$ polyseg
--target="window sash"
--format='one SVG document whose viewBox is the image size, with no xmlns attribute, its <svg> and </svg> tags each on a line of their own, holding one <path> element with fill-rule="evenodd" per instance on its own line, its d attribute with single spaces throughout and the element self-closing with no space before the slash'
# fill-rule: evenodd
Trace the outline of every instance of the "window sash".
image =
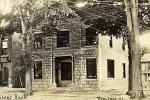
<svg viewBox="0 0 150 100">
<path fill-rule="evenodd" d="M 87 28 L 86 31 L 86 45 L 96 45 L 97 39 L 96 41 L 97 33 L 96 35 L 96 30 L 91 28 Z"/>
<path fill-rule="evenodd" d="M 2 52 L 1 50 L 2 55 L 8 55 L 8 49 L 6 48 L 2 48 Z"/>
<path fill-rule="evenodd" d="M 94 59 L 86 59 L 86 63 L 87 75 L 87 79 L 96 79 L 97 77 L 97 70 L 96 66 L 97 68 L 96 63 L 96 58 L 92 58 Z"/>
<path fill-rule="evenodd" d="M 40 34 L 35 34 L 34 44 L 34 48 L 37 49 L 41 49 L 42 47 L 42 35 Z"/>
<path fill-rule="evenodd" d="M 34 64 L 34 79 L 42 79 L 42 61 L 36 61 Z"/>
<path fill-rule="evenodd" d="M 113 43 L 112 36 L 111 34 L 109 42 L 109 46 L 112 48 L 113 47 Z"/>
<path fill-rule="evenodd" d="M 86 37 L 86 45 L 96 45 L 96 36 L 92 36 L 90 37 Z"/>
<path fill-rule="evenodd" d="M 126 70 L 125 63 L 121 64 L 123 65 L 123 78 L 126 78 Z"/>
<path fill-rule="evenodd" d="M 114 78 L 115 77 L 114 72 L 115 74 L 114 67 L 114 60 L 112 60 L 108 59 L 107 62 L 107 74 L 108 78 Z"/>
<path fill-rule="evenodd" d="M 62 34 L 61 32 L 57 34 L 57 47 L 69 47 L 70 46 L 69 35 L 69 31 L 62 31 Z"/>
<path fill-rule="evenodd" d="M 123 50 L 125 50 L 125 38 L 123 37 L 122 49 Z"/>
</svg>

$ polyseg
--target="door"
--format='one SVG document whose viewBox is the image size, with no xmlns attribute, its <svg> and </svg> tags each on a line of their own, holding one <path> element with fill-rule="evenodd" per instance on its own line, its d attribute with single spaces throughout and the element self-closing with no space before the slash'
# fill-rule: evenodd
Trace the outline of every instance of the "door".
<svg viewBox="0 0 150 100">
<path fill-rule="evenodd" d="M 0 71 L 0 86 L 4 85 L 3 84 L 3 71 Z"/>
<path fill-rule="evenodd" d="M 71 62 L 61 62 L 61 80 L 72 80 L 72 67 Z"/>
<path fill-rule="evenodd" d="M 8 83 L 9 71 L 7 67 L 4 67 L 4 80 L 3 84 L 4 86 L 8 86 Z"/>
<path fill-rule="evenodd" d="M 70 86 L 70 85 L 72 81 L 72 63 L 70 62 L 61 62 L 60 64 L 61 66 L 58 70 L 57 68 L 57 72 L 58 76 L 57 75 L 58 79 L 58 83 L 57 83 L 59 87 L 66 87 Z"/>
</svg>

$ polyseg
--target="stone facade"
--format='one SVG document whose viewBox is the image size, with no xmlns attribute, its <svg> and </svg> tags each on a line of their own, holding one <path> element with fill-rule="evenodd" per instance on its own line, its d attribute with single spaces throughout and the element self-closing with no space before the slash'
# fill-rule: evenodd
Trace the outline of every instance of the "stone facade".
<svg viewBox="0 0 150 100">
<path fill-rule="evenodd" d="M 109 37 L 111 36 L 103 36 L 99 34 L 96 37 L 96 44 L 94 45 L 86 45 L 86 35 L 85 28 L 81 28 L 81 26 L 76 27 L 71 24 L 67 24 L 67 25 L 63 24 L 61 28 L 61 24 L 57 27 L 59 31 L 65 30 L 69 31 L 69 40 L 70 46 L 66 47 L 57 47 L 57 31 L 48 36 L 44 35 L 43 34 L 42 41 L 42 48 L 40 49 L 35 49 L 33 52 L 34 61 L 42 61 L 42 78 L 40 79 L 35 79 L 35 75 L 34 77 L 35 71 L 34 66 L 33 64 L 32 73 L 32 86 L 33 90 L 44 90 L 59 87 L 67 87 L 71 89 L 111 89 L 126 88 L 127 90 L 128 84 L 128 52 L 127 45 L 125 46 L 125 50 L 122 50 L 122 46 L 123 40 L 122 38 L 117 39 L 113 36 L 113 47 L 109 49 Z M 86 59 L 90 59 L 92 58 L 96 59 L 96 75 L 97 77 L 93 79 L 87 79 L 87 74 Z M 62 69 L 62 64 L 68 64 L 68 66 L 71 66 L 71 80 L 61 80 L 63 74 Z M 115 77 L 113 78 L 108 78 L 107 75 L 107 59 L 113 59 L 114 61 L 114 70 Z M 122 63 L 125 63 L 125 75 L 126 75 L 123 79 L 123 72 Z"/>
</svg>

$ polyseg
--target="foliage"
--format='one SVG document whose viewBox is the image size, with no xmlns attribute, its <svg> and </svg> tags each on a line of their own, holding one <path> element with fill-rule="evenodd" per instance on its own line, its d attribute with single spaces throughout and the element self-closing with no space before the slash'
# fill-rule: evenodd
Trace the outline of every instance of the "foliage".
<svg viewBox="0 0 150 100">
<path fill-rule="evenodd" d="M 31 52 L 33 48 L 33 33 L 36 31 L 41 30 L 45 32 L 46 33 L 45 31 L 48 31 L 47 34 L 52 33 L 50 32 L 52 28 L 57 26 L 56 20 L 57 20 L 60 18 L 69 18 L 76 17 L 77 15 L 76 13 L 67 6 L 67 4 L 62 1 L 63 2 L 57 2 L 54 0 L 34 0 L 25 2 L 25 0 L 19 1 L 21 3 L 18 3 L 18 0 L 15 4 L 14 2 L 14 7 L 16 7 L 16 14 L 11 20 L 11 21 L 10 25 L 15 27 L 15 31 L 19 31 L 22 33 L 20 37 L 22 41 L 23 45 L 26 40 L 27 44 L 25 44 L 25 48 L 27 48 L 23 51 L 19 52 L 18 56 L 17 54 L 17 60 L 18 58 L 20 62 L 18 63 L 21 67 L 18 69 L 29 69 L 27 68 L 31 67 L 32 61 L 31 57 L 32 53 Z M 23 33 L 23 31 L 21 31 L 22 25 L 21 18 L 23 22 L 24 21 L 26 29 L 25 28 L 26 32 L 27 33 Z M 23 41 L 26 36 L 28 38 L 26 39 Z M 18 8 L 19 6 L 20 10 Z"/>
<path fill-rule="evenodd" d="M 71 7 L 81 18 L 85 23 L 83 24 L 90 25 L 90 27 L 94 29 L 99 33 L 103 35 L 113 35 L 117 37 L 115 38 L 118 38 L 122 36 L 127 40 L 132 39 L 133 36 L 130 35 L 128 31 L 126 19 L 126 11 L 124 2 L 120 0 L 119 2 L 115 0 L 105 1 L 99 0 L 101 1 L 93 2 L 93 4 L 89 3 L 84 7 L 80 8 L 74 7 L 74 3 L 69 2 L 69 3 Z M 146 1 L 139 1 L 138 8 L 139 24 L 140 34 L 144 34 L 144 32 L 149 30 L 150 24 L 150 18 L 149 11 L 150 13 L 149 6 Z M 78 0 L 74 0 L 75 3 Z"/>
</svg>

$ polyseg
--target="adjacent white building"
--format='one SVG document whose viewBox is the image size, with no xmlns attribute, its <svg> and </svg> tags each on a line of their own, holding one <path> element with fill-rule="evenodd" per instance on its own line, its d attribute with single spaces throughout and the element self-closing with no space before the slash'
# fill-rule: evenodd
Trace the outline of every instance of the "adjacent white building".
<svg viewBox="0 0 150 100">
<path fill-rule="evenodd" d="M 143 85 L 143 86 L 147 86 L 150 85 L 150 54 L 144 54 L 142 58 L 141 59 L 141 74 Z"/>
</svg>

